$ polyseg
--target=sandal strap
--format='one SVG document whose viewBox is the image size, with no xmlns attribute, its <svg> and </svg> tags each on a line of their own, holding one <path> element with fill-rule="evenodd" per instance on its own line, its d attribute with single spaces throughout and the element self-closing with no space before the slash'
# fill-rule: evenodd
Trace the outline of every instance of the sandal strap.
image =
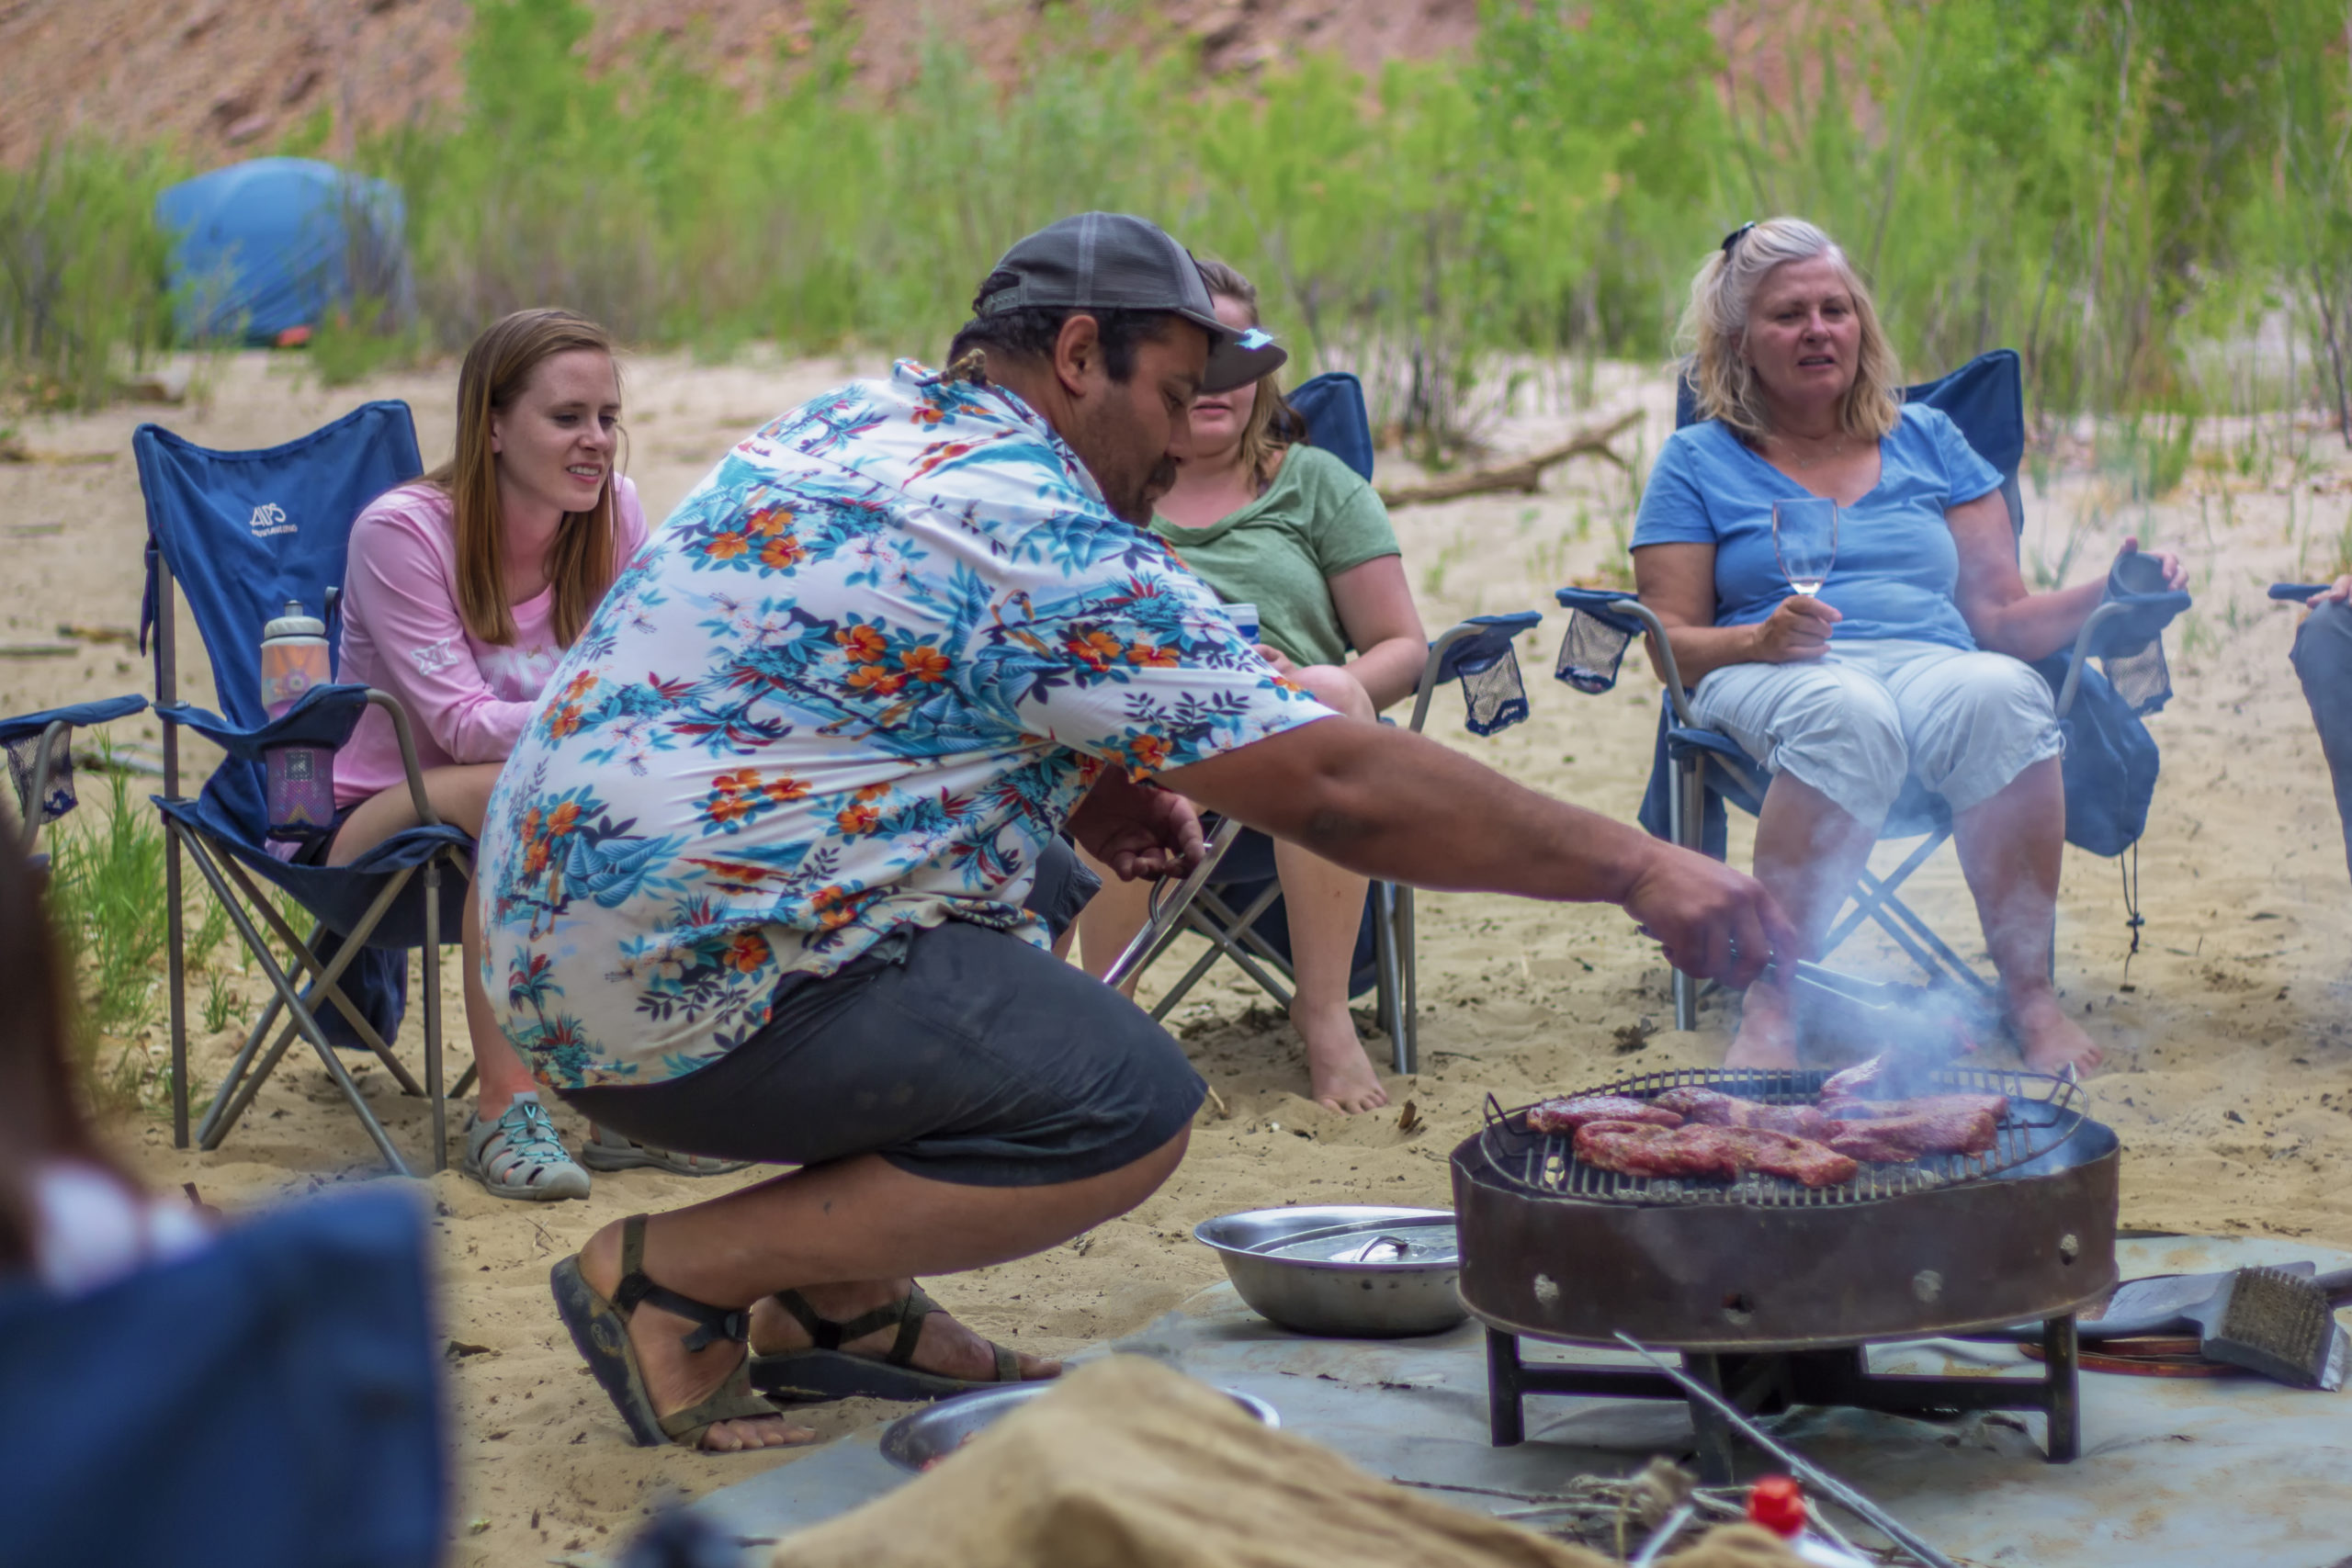
<svg viewBox="0 0 2352 1568">
<path fill-rule="evenodd" d="M 898 1338 L 885 1359 L 888 1364 L 911 1369 L 923 1322 L 933 1313 L 943 1309 L 917 1283 L 898 1305 L 899 1313 Z"/>
<path fill-rule="evenodd" d="M 725 1420 L 780 1416 L 780 1407 L 753 1392 L 749 1378 L 747 1357 L 712 1395 L 698 1404 L 658 1418 L 662 1432 L 675 1444 L 698 1449 L 702 1435 L 713 1425 Z"/>
<path fill-rule="evenodd" d="M 913 1364 L 924 1320 L 933 1313 L 945 1310 L 917 1283 L 904 1297 L 846 1321 L 825 1320 L 797 1289 L 774 1292 L 774 1299 L 805 1328 L 817 1350 L 837 1350 L 845 1343 L 896 1325 L 897 1339 L 882 1359 L 886 1364 L 918 1371 Z M 999 1382 L 1023 1382 L 1017 1353 L 1001 1343 L 988 1341 L 994 1359 L 993 1380 Z"/>
<path fill-rule="evenodd" d="M 749 1337 L 749 1309 L 728 1308 L 692 1299 L 652 1281 L 642 1269 L 645 1228 L 648 1216 L 640 1213 L 624 1219 L 621 1249 L 622 1277 L 609 1300 L 626 1321 L 642 1303 L 695 1321 L 697 1326 L 680 1339 L 688 1353 L 698 1351 L 721 1338 L 743 1343 Z M 716 1416 L 707 1417 L 704 1424 L 729 1417 Z"/>
<path fill-rule="evenodd" d="M 842 1339 L 842 1325 L 822 1318 L 802 1292 L 796 1288 L 774 1292 L 773 1299 L 809 1333 L 814 1349 L 837 1350 Z"/>
</svg>

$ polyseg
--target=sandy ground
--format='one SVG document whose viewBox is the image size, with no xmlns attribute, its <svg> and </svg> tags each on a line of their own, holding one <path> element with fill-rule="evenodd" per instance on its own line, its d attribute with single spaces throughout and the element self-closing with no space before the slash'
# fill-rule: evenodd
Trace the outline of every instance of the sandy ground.
<svg viewBox="0 0 2352 1568">
<path fill-rule="evenodd" d="M 2086 470 L 2079 442 L 2062 442 L 2048 486 L 2030 482 L 2027 557 L 2057 555 L 2072 520 L 2088 519 L 2075 577 L 2095 574 L 2128 526 L 2191 552 L 2200 607 L 2171 637 L 2179 695 L 2155 723 L 2165 767 L 2141 861 L 2146 927 L 2131 964 L 2117 865 L 2069 851 L 2059 935 L 2059 980 L 2111 1060 L 2094 1086 L 2098 1110 L 2125 1137 L 2124 1224 L 2202 1232 L 2257 1231 L 2352 1247 L 2352 1204 L 2338 1176 L 2352 1142 L 2352 1037 L 2343 1016 L 2352 960 L 2345 861 L 2319 753 L 2286 659 L 2293 619 L 2263 604 L 2262 585 L 2334 561 L 2348 512 L 2334 439 L 2278 422 L 2209 431 L 2188 482 L 2162 505 L 2132 504 Z M 1220 1274 L 1189 1229 L 1217 1213 L 1293 1200 L 1445 1203 L 1445 1153 L 1477 1125 L 1481 1106 L 1718 1055 L 1729 1019 L 1713 1001 L 1696 1034 L 1674 1034 L 1660 960 L 1618 911 L 1464 896 L 1424 896 L 1420 906 L 1423 1072 L 1389 1087 L 1422 1121 L 1406 1133 L 1395 1113 L 1346 1121 L 1309 1103 L 1296 1039 L 1238 977 L 1203 987 L 1177 1013 L 1178 1032 L 1230 1113 L 1205 1110 L 1182 1170 L 1138 1211 L 1038 1258 L 931 1284 L 984 1333 L 1055 1353 L 1137 1327 Z M 636 1450 L 571 1351 L 545 1294 L 546 1269 L 611 1218 L 692 1201 L 723 1184 L 639 1173 L 599 1178 L 591 1200 L 541 1208 L 502 1203 L 451 1173 L 431 1179 L 453 1395 L 458 1562 L 518 1564 L 609 1543 L 665 1494 L 704 1492 L 793 1458 Z M 453 371 L 403 376 L 331 393 L 305 381 L 299 362 L 248 355 L 205 367 L 197 401 L 28 425 L 27 442 L 45 461 L 0 468 L 0 537 L 8 541 L 0 644 L 53 644 L 57 626 L 130 628 L 137 614 L 142 513 L 127 441 L 137 422 L 153 418 L 211 446 L 257 446 L 298 434 L 368 396 L 408 399 L 429 461 L 447 450 Z M 1464 614 L 1547 606 L 1551 585 L 1602 571 L 1630 515 L 1627 482 L 1598 464 L 1555 475 L 1546 492 L 1408 510 L 1397 517 L 1412 579 L 1432 630 Z M 1610 695 L 1583 697 L 1544 677 L 1563 624 L 1555 608 L 1523 649 L 1536 716 L 1492 740 L 1464 735 L 1453 694 L 1440 698 L 1433 732 L 1532 785 L 1630 818 L 1649 766 L 1657 690 L 1637 669 Z M 328 1184 L 378 1178 L 367 1144 L 314 1063 L 291 1062 L 219 1154 L 175 1151 L 160 1105 L 126 1121 L 119 1136 L 158 1184 L 192 1180 L 232 1211 Z M 841 364 L 704 366 L 649 359 L 629 367 L 630 468 L 659 518 L 741 430 L 843 376 Z M 0 655 L 0 713 L 142 687 L 135 653 L 118 643 L 77 638 L 70 656 Z M 1666 434 L 1670 403 L 1661 377 L 1604 369 L 1587 410 L 1536 393 L 1494 433 L 1501 449 L 1527 449 L 1624 406 L 1646 409 L 1645 450 Z M 1917 883 L 1929 917 L 1956 936 L 1974 924 L 1949 856 Z M 372 1100 L 407 1149 L 422 1150 L 425 1109 L 364 1070 Z M 198 1084 L 216 1082 L 240 1026 L 196 1041 Z M 873 1420 L 882 1407 L 854 1403 L 816 1414 L 827 1434 Z M 1898 962 L 1858 942 L 1846 966 L 1900 978 Z M 220 957 L 244 1021 L 259 983 Z M 161 1025 L 110 1048 L 162 1055 Z M 132 722 L 119 738 L 153 741 L 154 725 Z M 183 687 L 209 701 L 200 670 Z M 420 1049 L 413 1009 L 403 1052 Z"/>
</svg>

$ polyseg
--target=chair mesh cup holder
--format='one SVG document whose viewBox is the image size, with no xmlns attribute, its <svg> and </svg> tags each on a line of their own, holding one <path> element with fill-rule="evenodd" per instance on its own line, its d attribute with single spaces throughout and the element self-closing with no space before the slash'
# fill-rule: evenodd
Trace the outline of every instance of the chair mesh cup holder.
<svg viewBox="0 0 2352 1568">
<path fill-rule="evenodd" d="M 1601 694 L 1614 688 L 1624 654 L 1642 628 L 1637 621 L 1622 625 L 1585 610 L 1572 611 L 1554 671 L 1555 677 L 1586 694 Z"/>
<path fill-rule="evenodd" d="M 46 779 L 36 783 L 35 774 L 43 738 L 39 732 L 5 743 L 9 775 L 19 808 L 19 821 L 28 825 L 45 824 L 69 814 L 76 806 L 70 729 L 63 743 L 54 747 L 49 756 Z"/>
<path fill-rule="evenodd" d="M 1476 663 L 1464 662 L 1458 669 L 1459 683 L 1465 705 L 1465 729 L 1485 738 L 1529 717 L 1531 712 L 1515 650 L 1507 643 L 1499 654 Z"/>
<path fill-rule="evenodd" d="M 2116 692 L 2135 715 L 2144 716 L 2161 709 L 2174 694 L 2161 637 L 2134 651 L 2109 655 L 2101 660 L 2101 669 Z"/>
</svg>

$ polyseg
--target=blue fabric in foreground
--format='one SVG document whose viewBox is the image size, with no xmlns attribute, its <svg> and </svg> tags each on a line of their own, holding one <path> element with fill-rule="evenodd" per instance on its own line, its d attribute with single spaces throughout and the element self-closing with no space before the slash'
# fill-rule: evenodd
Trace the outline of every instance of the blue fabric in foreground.
<svg viewBox="0 0 2352 1568">
<path fill-rule="evenodd" d="M 383 1183 L 351 1195 L 299 1202 L 227 1228 L 203 1251 L 66 1301 L 22 1277 L 0 1289 L 0 1562 L 164 1564 L 202 1568 L 426 1568 L 441 1559 L 447 1525 L 437 1340 L 430 1304 L 424 1218 L 413 1195 Z"/>
</svg>

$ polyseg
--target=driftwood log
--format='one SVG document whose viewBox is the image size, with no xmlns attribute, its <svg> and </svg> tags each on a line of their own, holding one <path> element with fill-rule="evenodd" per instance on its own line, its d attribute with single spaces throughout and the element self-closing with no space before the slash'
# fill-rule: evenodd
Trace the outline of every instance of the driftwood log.
<svg viewBox="0 0 2352 1568">
<path fill-rule="evenodd" d="M 1612 441 L 1643 418 L 1639 410 L 1628 412 L 1610 425 L 1579 432 L 1566 442 L 1504 466 L 1442 478 L 1423 483 L 1379 489 L 1377 493 L 1387 507 L 1436 502 L 1480 494 L 1512 491 L 1534 494 L 1545 469 L 1578 456 L 1595 456 L 1623 469 L 1628 465 L 1613 449 Z"/>
</svg>

